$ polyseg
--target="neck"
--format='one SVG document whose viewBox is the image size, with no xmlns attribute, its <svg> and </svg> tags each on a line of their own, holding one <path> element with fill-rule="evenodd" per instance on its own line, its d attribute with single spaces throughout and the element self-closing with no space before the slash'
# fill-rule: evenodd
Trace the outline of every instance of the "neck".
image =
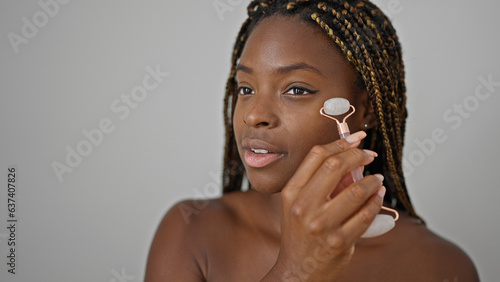
<svg viewBox="0 0 500 282">
<path fill-rule="evenodd" d="M 252 189 L 248 192 L 255 194 L 259 199 L 259 203 L 262 213 L 265 218 L 264 222 L 266 222 L 267 227 L 275 233 L 279 235 L 281 234 L 282 205 L 281 193 L 267 194 L 256 191 Z"/>
</svg>

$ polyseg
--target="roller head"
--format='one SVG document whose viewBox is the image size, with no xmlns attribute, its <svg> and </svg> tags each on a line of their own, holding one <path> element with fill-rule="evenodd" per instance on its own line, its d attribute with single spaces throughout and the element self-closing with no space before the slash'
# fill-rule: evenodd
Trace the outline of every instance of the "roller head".
<svg viewBox="0 0 500 282">
<path fill-rule="evenodd" d="M 347 99 L 343 98 L 332 98 L 326 101 L 325 100 L 324 107 L 325 107 L 324 112 L 329 115 L 341 115 L 349 111 L 350 107 L 350 103 Z"/>
</svg>

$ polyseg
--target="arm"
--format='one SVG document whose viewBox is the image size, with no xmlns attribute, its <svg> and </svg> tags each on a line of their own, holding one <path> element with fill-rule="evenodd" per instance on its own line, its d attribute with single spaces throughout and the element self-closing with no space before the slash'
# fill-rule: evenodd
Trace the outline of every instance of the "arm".
<svg viewBox="0 0 500 282">
<path fill-rule="evenodd" d="M 190 205 L 188 202 L 175 204 L 165 216 L 159 225 L 151 246 L 146 269 L 145 281 L 149 282 L 164 281 L 182 281 L 191 282 L 205 281 L 203 274 L 197 262 L 196 252 L 193 248 L 193 237 L 196 233 L 196 227 L 194 223 L 187 223 L 182 216 L 180 208 L 181 205 Z"/>
</svg>

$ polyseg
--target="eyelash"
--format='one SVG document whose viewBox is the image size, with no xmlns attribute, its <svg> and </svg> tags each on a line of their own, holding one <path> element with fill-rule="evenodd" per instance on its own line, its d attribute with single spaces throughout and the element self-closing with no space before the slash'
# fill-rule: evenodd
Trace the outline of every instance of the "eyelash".
<svg viewBox="0 0 500 282">
<path fill-rule="evenodd" d="M 304 87 L 296 86 L 292 86 L 294 87 L 290 87 L 285 93 L 295 96 L 298 96 L 310 94 L 314 94 L 318 92 L 317 90 L 311 90 Z M 254 92 L 251 88 L 244 86 L 242 86 L 237 88 L 237 93 L 240 95 L 247 95 L 254 94 Z M 298 90 L 303 92 L 307 92 L 306 93 L 298 94 L 295 92 Z M 243 91 L 247 91 L 249 90 L 252 92 L 250 93 L 242 93 Z M 291 91 L 296 93 L 288 93 L 291 92 Z"/>
<path fill-rule="evenodd" d="M 304 94 L 289 94 L 292 95 L 297 96 L 310 94 L 314 94 L 318 92 L 317 90 L 311 90 L 307 88 L 299 86 L 294 86 L 290 88 L 285 92 L 288 93 L 291 91 L 296 92 L 296 90 L 301 90 L 299 91 L 308 92 Z"/>
</svg>

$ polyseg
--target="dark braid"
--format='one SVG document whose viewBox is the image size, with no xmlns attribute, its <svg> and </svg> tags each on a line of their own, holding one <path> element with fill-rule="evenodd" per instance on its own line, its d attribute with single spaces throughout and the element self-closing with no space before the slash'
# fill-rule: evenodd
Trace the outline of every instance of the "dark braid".
<svg viewBox="0 0 500 282">
<path fill-rule="evenodd" d="M 408 212 L 412 216 L 419 219 L 408 196 L 402 168 L 402 157 L 406 118 L 407 117 L 404 72 L 400 43 L 392 25 L 384 14 L 373 4 L 366 0 L 332 0 L 328 1 L 300 0 L 291 1 L 275 0 L 253 0 L 248 7 L 248 18 L 243 24 L 237 38 L 234 48 L 230 75 L 227 82 L 224 110 L 226 137 L 223 178 L 224 193 L 241 190 L 245 171 L 236 146 L 232 120 L 237 97 L 236 90 L 236 66 L 249 35 L 255 26 L 263 19 L 274 15 L 285 16 L 299 16 L 301 20 L 318 25 L 336 44 L 344 56 L 354 67 L 361 79 L 356 83 L 367 91 L 371 105 L 374 109 L 378 124 L 375 128 L 367 130 L 368 136 L 363 146 L 377 152 L 381 157 L 366 167 L 365 174 L 383 173 L 385 177 L 385 184 L 388 189 L 386 200 L 395 202 L 395 206 Z"/>
</svg>

